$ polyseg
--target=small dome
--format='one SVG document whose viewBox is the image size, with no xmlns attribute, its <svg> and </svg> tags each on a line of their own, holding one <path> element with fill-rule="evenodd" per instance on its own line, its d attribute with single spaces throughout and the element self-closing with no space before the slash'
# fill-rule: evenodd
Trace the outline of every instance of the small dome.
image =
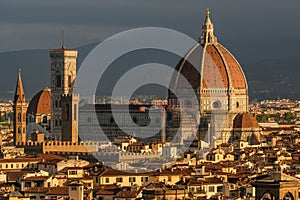
<svg viewBox="0 0 300 200">
<path fill-rule="evenodd" d="M 27 114 L 32 114 L 36 115 L 41 114 L 51 114 L 51 90 L 48 88 L 46 88 L 42 90 L 35 95 L 30 102 L 30 103 L 27 110 Z"/>
<path fill-rule="evenodd" d="M 259 128 L 258 122 L 257 121 L 251 114 L 247 113 L 241 113 L 243 114 L 239 114 L 235 117 L 233 127 L 236 128 Z"/>
</svg>

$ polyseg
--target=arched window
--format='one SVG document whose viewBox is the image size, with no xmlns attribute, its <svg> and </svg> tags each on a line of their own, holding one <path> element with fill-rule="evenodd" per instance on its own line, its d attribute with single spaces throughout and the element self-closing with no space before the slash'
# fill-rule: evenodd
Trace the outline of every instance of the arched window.
<svg viewBox="0 0 300 200">
<path fill-rule="evenodd" d="M 74 120 L 77 120 L 77 104 L 74 104 Z"/>
<path fill-rule="evenodd" d="M 87 119 L 87 123 L 88 121 L 89 123 L 92 121 L 91 117 L 88 117 Z"/>
<path fill-rule="evenodd" d="M 18 133 L 21 133 L 21 127 L 18 127 Z"/>
<path fill-rule="evenodd" d="M 58 108 L 58 100 L 55 100 L 55 108 Z"/>
<path fill-rule="evenodd" d="M 113 124 L 115 123 L 115 121 L 113 117 L 110 118 L 110 123 Z"/>
<path fill-rule="evenodd" d="M 72 85 L 72 76 L 70 74 L 68 77 L 68 87 L 70 87 L 71 89 Z"/>
<path fill-rule="evenodd" d="M 70 116 L 70 111 L 69 104 L 64 105 L 66 106 L 66 120 L 69 120 Z"/>
<path fill-rule="evenodd" d="M 18 122 L 21 122 L 21 113 L 18 113 Z"/>
<path fill-rule="evenodd" d="M 262 197 L 261 196 L 260 200 L 275 200 L 274 196 L 270 193 L 268 192 L 266 193 L 264 193 Z"/>
<path fill-rule="evenodd" d="M 56 86 L 57 88 L 61 88 L 62 86 L 62 79 L 60 73 L 57 73 L 56 76 Z"/>
<path fill-rule="evenodd" d="M 133 117 L 133 121 L 136 125 L 138 122 L 138 121 L 136 117 Z"/>
<path fill-rule="evenodd" d="M 47 116 L 43 116 L 42 124 L 43 122 L 43 124 L 47 124 L 48 122 Z"/>
<path fill-rule="evenodd" d="M 239 102 L 236 102 L 236 107 L 239 108 L 240 107 Z"/>
<path fill-rule="evenodd" d="M 293 195 L 289 192 L 285 193 L 285 194 L 283 198 L 283 200 L 294 200 L 294 199 Z"/>
</svg>

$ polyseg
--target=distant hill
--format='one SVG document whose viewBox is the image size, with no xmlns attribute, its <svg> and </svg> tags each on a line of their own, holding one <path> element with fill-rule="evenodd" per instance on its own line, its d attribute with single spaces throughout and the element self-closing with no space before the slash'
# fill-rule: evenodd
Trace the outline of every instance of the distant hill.
<svg viewBox="0 0 300 200">
<path fill-rule="evenodd" d="M 10 52 L 6 52 L 0 53 L 0 63 L 1 67 L 0 84 L 0 99 L 7 98 L 11 98 L 14 94 L 15 87 L 17 78 L 17 74 L 20 67 L 22 70 L 22 77 L 24 86 L 25 94 L 27 98 L 32 98 L 34 94 L 47 86 L 50 87 L 50 63 L 49 50 L 45 49 L 38 49 L 36 50 L 26 50 Z M 82 46 L 78 48 L 79 53 L 78 58 L 78 62 L 79 66 L 86 56 L 98 43 L 95 43 Z"/>
<path fill-rule="evenodd" d="M 247 77 L 249 88 L 249 93 L 250 99 L 268 99 L 285 98 L 298 99 L 300 96 L 300 78 L 298 77 L 300 73 L 299 62 L 300 64 L 300 58 L 294 58 L 296 59 L 282 60 L 278 59 L 268 60 L 244 64 L 242 66 Z M 0 95 L 1 99 L 6 98 L 12 98 L 15 88 L 18 69 L 22 67 L 22 72 L 23 82 L 27 98 L 31 98 L 36 93 L 47 86 L 50 86 L 50 65 L 49 50 L 41 49 L 36 50 L 27 50 L 11 52 L 6 52 L 0 53 L 1 72 L 0 79 Z M 107 75 L 104 79 L 107 83 L 106 87 L 102 88 L 101 94 L 108 94 L 111 89 L 111 85 L 110 81 L 114 82 L 119 77 L 131 67 L 140 64 L 147 63 L 153 60 L 157 62 L 167 64 L 174 67 L 179 58 L 171 55 L 166 56 L 151 52 L 143 53 L 138 53 L 137 56 L 129 56 L 125 59 L 121 59 L 115 62 L 115 66 L 108 70 Z M 76 48 L 79 52 L 78 57 L 78 67 L 91 50 L 99 43 L 93 43 Z M 155 91 L 164 95 L 166 91 Z M 141 91 L 149 91 L 149 89 L 145 88 Z M 165 61 L 158 62 L 163 59 Z"/>
<path fill-rule="evenodd" d="M 296 59 L 280 60 L 267 60 L 254 63 L 247 64 L 243 66 L 245 73 L 247 77 L 249 88 L 249 93 L 250 99 L 259 99 L 257 100 L 266 99 L 274 99 L 281 98 L 300 99 L 300 77 L 299 79 L 300 71 L 299 67 L 300 63 L 300 58 L 294 58 Z"/>
</svg>

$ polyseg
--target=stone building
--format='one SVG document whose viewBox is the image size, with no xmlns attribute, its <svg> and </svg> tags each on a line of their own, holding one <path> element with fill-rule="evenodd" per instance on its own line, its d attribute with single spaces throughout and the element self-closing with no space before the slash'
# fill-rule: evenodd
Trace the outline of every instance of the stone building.
<svg viewBox="0 0 300 200">
<path fill-rule="evenodd" d="M 89 155 L 90 152 L 83 142 L 79 142 L 78 133 L 78 106 L 80 97 L 73 92 L 76 75 L 76 63 L 77 51 L 68 49 L 63 46 L 59 49 L 53 50 L 50 51 L 51 63 L 51 89 L 45 89 L 36 94 L 30 104 L 28 111 L 20 73 L 19 71 L 18 79 L 14 101 L 14 140 L 16 146 L 24 148 L 26 153 L 51 153 L 65 155 L 76 154 L 85 155 Z M 31 133 L 31 141 L 26 139 L 26 112 L 28 121 L 36 123 L 47 129 L 51 125 L 50 134 L 51 140 L 45 140 L 45 134 L 38 131 Z M 96 149 L 97 144 L 89 145 L 89 148 Z"/>
<path fill-rule="evenodd" d="M 210 11 L 207 9 L 205 22 L 202 27 L 202 34 L 197 44 L 188 51 L 185 57 L 177 65 L 176 69 L 184 78 L 177 75 L 173 76 L 171 86 L 174 86 L 175 90 L 184 94 L 187 87 L 187 82 L 191 86 L 198 99 L 199 110 L 200 116 L 190 116 L 195 120 L 190 122 L 190 126 L 198 122 L 200 125 L 198 132 L 200 140 L 205 140 L 210 143 L 221 137 L 223 142 L 228 142 L 230 138 L 233 125 L 233 120 L 238 113 L 244 113 L 248 111 L 248 87 L 246 79 L 241 66 L 232 54 L 222 45 L 217 40 L 217 38 L 214 34 L 214 26 L 210 19 Z M 172 135 L 173 128 L 181 121 L 187 121 L 187 119 L 182 119 L 179 113 L 181 110 L 179 104 L 184 107 L 184 110 L 192 109 L 196 109 L 196 107 L 187 95 L 185 102 L 179 102 L 174 94 L 170 91 L 169 96 L 169 103 L 170 107 L 174 108 L 172 116 L 178 116 L 169 120 L 173 127 L 169 128 L 168 136 Z M 183 137 L 185 129 L 181 135 Z M 183 80 L 185 78 L 188 82 Z"/>
<path fill-rule="evenodd" d="M 152 124 L 150 125 L 151 120 L 149 115 L 149 111 L 152 105 L 114 105 L 114 116 L 110 104 L 87 104 L 79 108 L 79 115 L 79 131 L 81 139 L 86 140 L 110 141 L 114 141 L 115 138 L 125 136 L 137 137 L 139 141 L 147 142 L 162 141 L 164 136 L 164 132 L 162 129 L 163 123 L 162 106 L 151 110 L 152 114 Z M 128 109 L 130 113 L 130 119 L 128 116 Z M 132 122 L 133 123 L 139 126 L 132 126 Z M 96 112 L 96 115 L 93 113 Z"/>
<path fill-rule="evenodd" d="M 300 183 L 299 179 L 296 178 L 283 173 L 271 173 L 273 174 L 269 174 L 266 178 L 257 181 L 252 184 L 255 188 L 255 200 L 298 200 L 299 198 L 299 193 Z"/>
<path fill-rule="evenodd" d="M 14 141 L 15 145 L 16 145 L 23 142 L 23 143 L 26 142 L 26 114 L 28 105 L 25 98 L 25 94 L 24 92 L 23 85 L 21 77 L 21 72 L 19 69 L 17 84 L 14 99 L 13 112 L 14 110 Z"/>
<path fill-rule="evenodd" d="M 87 105 L 81 108 L 79 116 L 79 95 L 74 93 L 76 74 L 76 65 L 77 51 L 68 49 L 64 47 L 50 51 L 51 65 L 51 99 L 50 103 L 51 107 L 51 135 L 57 142 L 42 143 L 40 140 L 32 142 L 29 146 L 33 149 L 38 146 L 46 152 L 69 152 L 73 147 L 69 145 L 74 143 L 74 153 L 83 147 L 79 141 L 78 131 L 83 140 L 112 140 L 117 136 L 123 136 L 130 135 L 148 142 L 158 141 L 179 143 L 187 146 L 191 143 L 198 145 L 203 143 L 198 140 L 204 140 L 212 145 L 216 139 L 220 139 L 226 144 L 232 137 L 235 117 L 240 113 L 248 113 L 248 87 L 246 79 L 240 64 L 228 50 L 218 42 L 214 34 L 214 27 L 210 19 L 210 13 L 207 9 L 205 21 L 202 27 L 202 34 L 197 44 L 188 51 L 185 57 L 181 59 L 177 66 L 176 70 L 187 79 L 198 99 L 191 99 L 186 95 L 186 101 L 180 102 L 174 94 L 170 92 L 168 110 L 164 109 L 168 106 L 152 109 L 150 105 L 146 106 L 140 105 L 129 105 L 131 121 L 126 118 L 128 105 L 114 105 L 118 114 L 113 116 L 111 110 L 111 105 Z M 180 76 L 173 75 L 171 85 L 184 93 L 186 86 Z M 20 111 L 24 108 L 25 97 L 24 93 L 16 96 L 22 98 L 15 103 Z M 199 104 L 199 115 L 193 115 L 188 113 L 196 109 L 194 100 Z M 20 125 L 27 126 L 25 121 L 15 123 L 16 134 Z M 14 140 L 26 144 L 26 132 L 25 137 Z M 148 110 L 155 114 L 155 118 L 150 120 Z M 183 104 L 185 115 L 181 115 L 182 110 L 179 105 Z M 180 135 L 176 134 L 181 122 Z M 17 92 L 21 91 L 21 86 L 17 86 Z M 49 94 L 44 90 L 40 95 Z M 150 122 L 156 126 L 148 126 Z M 121 127 L 116 121 L 122 122 Z M 39 108 L 37 103 L 33 108 Z M 100 128 L 104 134 L 99 134 Z M 239 130 L 235 130 L 236 136 Z M 31 114 L 31 105 L 29 112 Z"/>
<path fill-rule="evenodd" d="M 78 132 L 78 108 L 79 100 L 80 98 L 78 94 L 74 94 L 70 93 L 71 94 L 64 94 L 61 96 L 62 114 L 61 112 L 62 118 L 62 129 L 61 140 L 64 141 L 69 141 L 73 143 L 78 143 L 79 139 Z"/>
<path fill-rule="evenodd" d="M 62 139 L 62 104 L 61 99 L 63 95 L 73 94 L 74 84 L 76 77 L 76 66 L 77 50 L 72 50 L 65 48 L 63 44 L 62 47 L 58 49 L 52 50 L 50 51 L 51 65 L 51 90 L 52 94 L 51 101 L 51 131 L 52 135 L 55 135 L 57 139 Z M 67 100 L 65 97 L 65 101 L 73 100 L 74 103 L 64 104 L 70 106 L 78 103 L 74 102 L 77 98 Z"/>
</svg>

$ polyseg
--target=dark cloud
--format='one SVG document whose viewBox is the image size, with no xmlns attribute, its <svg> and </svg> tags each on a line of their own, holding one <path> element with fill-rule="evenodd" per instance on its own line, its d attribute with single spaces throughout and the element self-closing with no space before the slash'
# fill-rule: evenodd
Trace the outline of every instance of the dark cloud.
<svg viewBox="0 0 300 200">
<path fill-rule="evenodd" d="M 88 43 L 100 41 L 118 32 L 132 28 L 147 26 L 154 26 L 170 28 L 180 31 L 196 39 L 201 33 L 201 24 L 204 18 L 204 12 L 207 7 L 211 8 L 212 14 L 212 19 L 216 28 L 216 34 L 218 38 L 233 49 L 237 49 L 250 54 L 256 51 L 257 46 L 265 45 L 265 52 L 274 51 L 274 42 L 280 45 L 286 41 L 299 43 L 300 26 L 298 22 L 300 15 L 298 11 L 300 3 L 298 0 L 289 0 L 285 1 L 279 0 L 242 0 L 238 1 L 234 0 L 226 0 L 222 1 L 216 0 L 154 0 L 57 0 L 49 1 L 29 0 L 23 1 L 11 0 L 9 1 L 2 1 L 0 7 L 0 51 L 9 51 L 23 49 L 46 48 L 55 48 L 59 44 L 60 36 L 60 31 L 64 26 L 66 37 L 66 42 L 71 48 Z M 291 56 L 296 55 L 296 46 Z M 267 47 L 272 45 L 272 49 Z"/>
</svg>

